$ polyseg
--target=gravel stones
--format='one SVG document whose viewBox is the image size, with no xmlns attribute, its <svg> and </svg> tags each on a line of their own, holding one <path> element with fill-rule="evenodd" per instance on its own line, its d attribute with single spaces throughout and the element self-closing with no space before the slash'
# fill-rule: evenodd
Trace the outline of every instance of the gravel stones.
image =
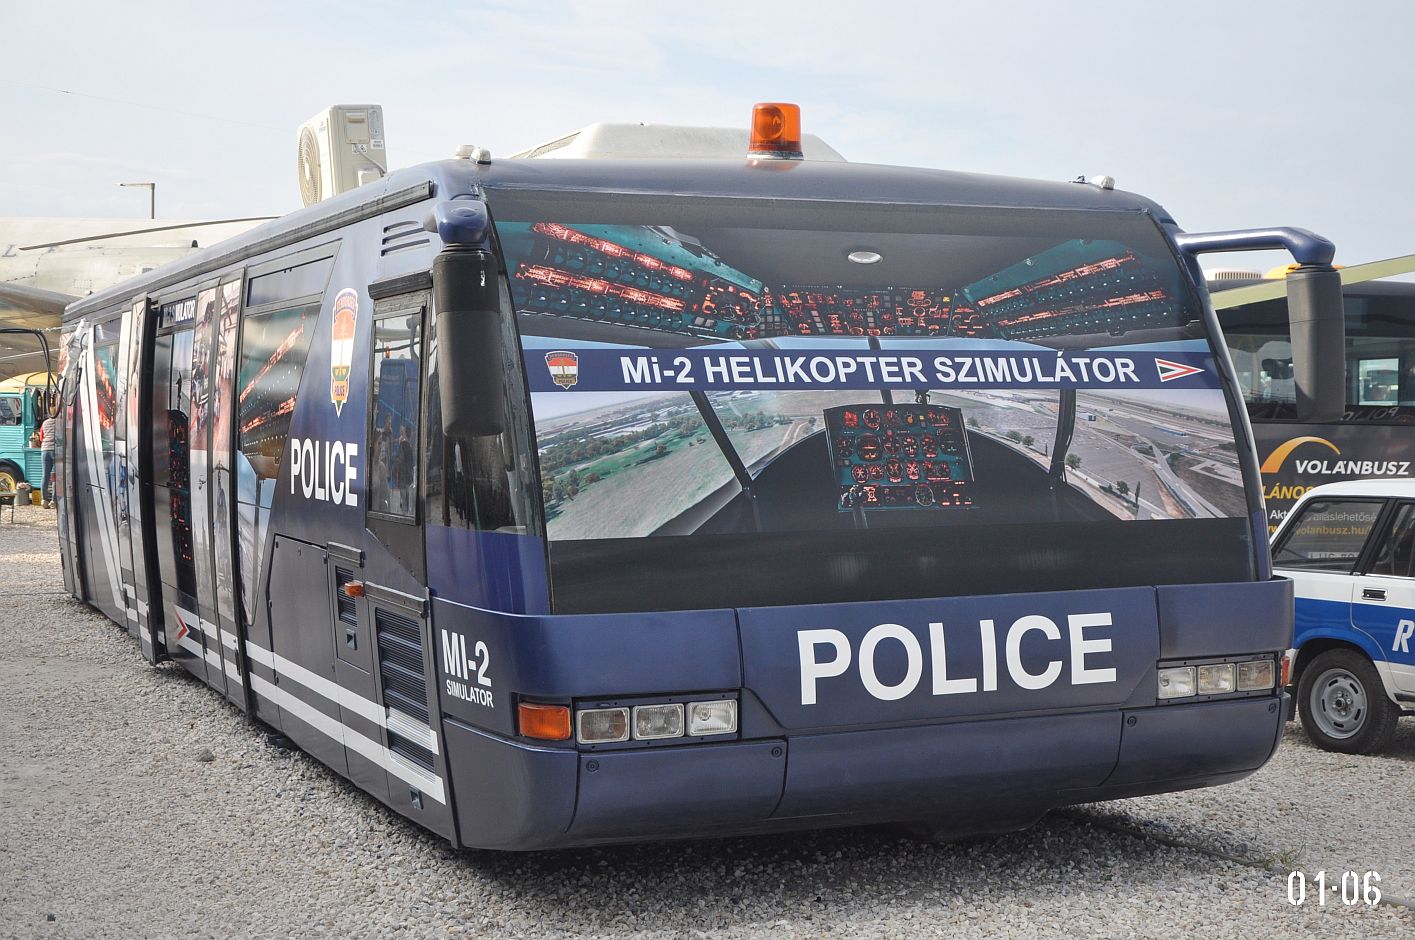
<svg viewBox="0 0 1415 940">
<path fill-rule="evenodd" d="M 382 936 L 716 938 L 757 937 L 1320 937 L 1347 936 L 1405 938 L 1415 935 L 1415 910 L 1287 904 L 1287 870 L 1380 870 L 1387 893 L 1415 898 L 1415 721 L 1405 719 L 1392 749 L 1382 757 L 1351 757 L 1318 751 L 1292 725 L 1274 762 L 1248 780 L 1229 786 L 1065 810 L 1025 832 L 944 844 L 919 843 L 882 829 L 839 830 L 757 838 L 641 845 L 525 855 L 461 852 L 403 820 L 304 754 L 268 744 L 265 730 L 174 666 L 147 667 L 132 640 L 99 614 L 63 594 L 51 512 L 19 506 L 18 524 L 0 523 L 0 937 L 191 937 Z M 1237 864 L 1192 847 L 1239 856 Z"/>
</svg>

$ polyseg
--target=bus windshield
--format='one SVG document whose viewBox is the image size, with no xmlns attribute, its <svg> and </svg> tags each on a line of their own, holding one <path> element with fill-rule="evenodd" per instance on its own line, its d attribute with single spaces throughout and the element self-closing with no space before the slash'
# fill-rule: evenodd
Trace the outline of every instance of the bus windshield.
<svg viewBox="0 0 1415 940">
<path fill-rule="evenodd" d="M 1074 587 L 1083 544 L 1123 552 L 1155 524 L 1167 525 L 1173 548 L 1248 515 L 1230 415 L 1195 298 L 1154 221 L 1144 214 L 659 198 L 494 191 L 489 198 L 519 321 L 535 424 L 554 597 L 562 610 L 705 606 L 712 597 L 692 584 L 737 585 L 733 603 L 776 603 L 979 591 L 965 559 L 1039 551 L 1036 577 Z M 1211 571 L 1185 562 L 1151 574 L 1146 581 L 1229 577 L 1247 570 L 1245 522 Z M 618 570 L 653 578 L 662 592 L 607 588 Z M 753 580 L 756 560 L 800 576 Z"/>
<path fill-rule="evenodd" d="M 1408 423 L 1415 419 L 1415 286 L 1399 282 L 1359 284 L 1344 291 L 1346 348 L 1346 421 Z M 1223 312 L 1223 328 L 1243 395 L 1253 419 L 1296 419 L 1296 398 L 1286 298 L 1240 305 Z"/>
</svg>

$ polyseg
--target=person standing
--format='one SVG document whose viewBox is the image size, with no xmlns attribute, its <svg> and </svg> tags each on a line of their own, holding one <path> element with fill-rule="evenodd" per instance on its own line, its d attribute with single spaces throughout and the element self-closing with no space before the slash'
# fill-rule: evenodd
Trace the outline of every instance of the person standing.
<svg viewBox="0 0 1415 940">
<path fill-rule="evenodd" d="M 41 428 L 42 482 L 42 507 L 48 509 L 53 507 L 53 473 L 55 462 L 55 438 L 57 431 L 57 423 L 55 415 L 51 413 L 44 421 Z"/>
</svg>

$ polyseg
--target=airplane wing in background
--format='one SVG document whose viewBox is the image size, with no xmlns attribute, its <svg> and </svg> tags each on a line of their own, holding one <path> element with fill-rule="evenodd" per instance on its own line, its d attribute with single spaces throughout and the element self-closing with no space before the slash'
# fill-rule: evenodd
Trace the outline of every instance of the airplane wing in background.
<svg viewBox="0 0 1415 940">
<path fill-rule="evenodd" d="M 1222 310 L 1247 304 L 1286 297 L 1286 283 L 1284 279 L 1270 279 L 1212 292 L 1211 299 L 1215 310 Z M 1343 286 L 1415 272 L 1415 254 L 1339 268 L 1339 272 Z"/>
<path fill-rule="evenodd" d="M 16 311 L 27 319 L 36 315 L 53 317 L 53 326 L 57 326 L 65 306 L 80 298 L 63 293 L 12 283 L 0 283 L 0 325 L 17 325 L 4 322 L 15 316 Z"/>
<path fill-rule="evenodd" d="M 0 380 L 16 375 L 46 370 L 47 366 L 41 343 L 29 330 L 44 331 L 51 351 L 50 367 L 57 362 L 60 323 L 64 306 L 79 298 L 66 294 L 18 284 L 0 282 Z"/>
</svg>

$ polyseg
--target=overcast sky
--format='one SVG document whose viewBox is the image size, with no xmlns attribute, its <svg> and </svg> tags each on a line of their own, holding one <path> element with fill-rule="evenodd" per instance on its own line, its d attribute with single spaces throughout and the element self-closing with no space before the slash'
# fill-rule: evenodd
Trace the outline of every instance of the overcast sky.
<svg viewBox="0 0 1415 940">
<path fill-rule="evenodd" d="M 159 217 L 214 218 L 284 213 L 298 206 L 295 141 L 298 124 L 329 104 L 374 102 L 384 107 L 390 158 L 395 167 L 450 156 L 459 143 L 476 143 L 503 155 L 599 120 L 744 126 L 755 100 L 800 102 L 805 126 L 854 161 L 904 164 L 1054 179 L 1105 173 L 1164 204 L 1189 231 L 1284 224 L 1308 227 L 1336 240 L 1345 263 L 1415 252 L 1415 146 L 1415 5 L 1398 2 L 1215 2 L 887 3 L 449 2 L 167 3 L 0 0 L 0 216 L 146 216 L 146 192 L 120 189 L 117 182 L 157 180 Z"/>
</svg>

